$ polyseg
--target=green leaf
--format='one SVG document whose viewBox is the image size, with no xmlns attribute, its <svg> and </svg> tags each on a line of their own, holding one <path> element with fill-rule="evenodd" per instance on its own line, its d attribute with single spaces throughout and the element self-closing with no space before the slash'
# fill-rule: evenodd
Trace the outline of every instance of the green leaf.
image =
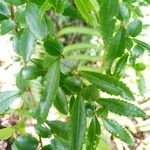
<svg viewBox="0 0 150 150">
<path fill-rule="evenodd" d="M 129 19 L 130 15 L 130 13 L 128 7 L 123 3 L 122 2 L 119 6 L 119 10 L 118 17 L 119 19 L 124 21 L 125 19 L 125 21 Z"/>
<path fill-rule="evenodd" d="M 52 56 L 50 55 L 46 55 L 43 59 L 42 67 L 47 70 L 57 58 L 57 57 Z"/>
<path fill-rule="evenodd" d="M 58 34 L 60 36 L 67 34 L 77 33 L 76 34 L 78 33 L 80 34 L 84 34 L 91 35 L 100 36 L 100 33 L 95 29 L 86 27 L 82 27 L 70 26 L 72 27 L 67 27 L 60 30 Z"/>
<path fill-rule="evenodd" d="M 84 77 L 91 83 L 98 88 L 104 92 L 105 92 L 112 95 L 120 96 L 126 99 L 130 100 L 134 100 L 134 97 L 132 93 L 128 87 L 122 82 L 114 78 L 107 75 L 102 74 L 94 72 L 88 71 L 80 71 L 81 75 Z"/>
<path fill-rule="evenodd" d="M 46 51 L 49 55 L 56 56 L 62 55 L 61 54 L 63 50 L 63 44 L 62 46 L 61 42 L 58 41 L 58 40 L 51 37 L 49 37 L 49 38 L 45 40 L 44 45 L 44 47 Z"/>
<path fill-rule="evenodd" d="M 38 121 L 40 122 L 44 122 L 46 119 L 49 112 L 49 110 L 53 103 L 56 97 L 58 91 L 60 76 L 60 60 L 58 59 L 57 58 L 49 68 L 47 75 L 47 77 L 45 89 L 46 95 L 43 101 L 42 99 L 39 105 L 40 112 L 37 113 L 40 114 L 36 117 L 38 117 Z"/>
<path fill-rule="evenodd" d="M 146 67 L 144 63 L 139 63 L 135 64 L 135 70 L 138 71 L 142 71 L 146 69 Z"/>
<path fill-rule="evenodd" d="M 140 46 L 146 50 L 150 51 L 150 45 L 149 45 L 146 43 L 137 39 L 134 39 L 134 40 L 138 45 L 139 43 L 139 47 Z"/>
<path fill-rule="evenodd" d="M 36 132 L 40 137 L 44 138 L 48 138 L 51 134 L 50 128 L 49 130 L 47 127 L 43 127 L 42 125 L 37 124 L 33 127 L 35 127 Z"/>
<path fill-rule="evenodd" d="M 102 18 L 100 18 L 104 20 L 103 21 L 105 20 L 107 22 L 111 20 L 112 18 L 118 14 L 118 8 L 119 4 L 118 0 L 102 0 L 102 2 L 100 4 L 100 14 Z"/>
<path fill-rule="evenodd" d="M 57 138 L 53 139 L 52 138 L 51 143 L 53 148 L 51 149 L 64 150 L 69 150 L 68 145 L 65 145 L 67 144 L 62 141 L 63 140 L 59 141 L 61 140 Z"/>
<path fill-rule="evenodd" d="M 102 35 L 105 47 L 107 47 L 112 36 L 115 28 L 115 20 L 113 19 L 116 15 L 117 17 L 118 11 L 118 9 L 119 5 L 118 0 L 103 0 L 100 2 L 100 6 L 99 17 L 100 27 L 101 35 Z"/>
<path fill-rule="evenodd" d="M 36 139 L 29 135 L 23 135 L 25 136 L 21 136 L 18 138 L 17 139 L 13 144 L 12 146 L 12 150 L 36 150 L 38 146 L 38 142 L 37 139 Z"/>
<path fill-rule="evenodd" d="M 73 95 L 70 99 L 69 104 L 69 112 L 71 113 L 73 105 L 75 101 L 76 100 L 74 96 Z"/>
<path fill-rule="evenodd" d="M 93 117 L 94 113 L 95 113 L 95 109 L 96 109 L 95 103 L 90 103 L 88 102 L 86 103 L 85 104 L 86 116 L 89 117 Z"/>
<path fill-rule="evenodd" d="M 124 54 L 125 46 L 125 30 L 122 28 L 120 28 L 114 37 L 111 41 L 109 46 L 108 49 L 106 56 L 106 62 L 107 60 L 106 65 L 107 69 L 111 69 L 110 68 L 112 65 L 113 60 L 118 57 L 120 57 Z"/>
<path fill-rule="evenodd" d="M 84 65 L 85 66 L 78 66 L 78 69 L 76 70 L 81 71 L 85 71 L 98 72 L 99 73 L 100 72 L 100 68 L 98 67 L 91 67 L 93 66 L 88 67 Z"/>
<path fill-rule="evenodd" d="M 117 61 L 113 75 L 118 78 L 121 77 L 125 69 L 127 63 L 128 57 L 128 53 L 127 53 L 124 55 Z"/>
<path fill-rule="evenodd" d="M 46 145 L 41 149 L 44 150 L 53 150 L 53 146 L 50 144 Z"/>
<path fill-rule="evenodd" d="M 19 8 L 18 8 L 15 13 L 16 21 L 16 23 L 21 24 L 25 24 L 26 23 L 25 16 L 25 8 L 23 7 Z"/>
<path fill-rule="evenodd" d="M 8 127 L 6 128 L 0 129 L 0 140 L 6 140 L 12 136 L 15 132 L 15 129 L 12 127 Z"/>
<path fill-rule="evenodd" d="M 63 54 L 66 55 L 72 52 L 75 52 L 76 49 L 76 51 L 79 50 L 83 50 L 81 51 L 86 50 L 84 51 L 94 48 L 95 49 L 99 49 L 99 47 L 97 45 L 88 43 L 74 43 L 76 44 L 69 45 L 65 47 L 64 48 Z"/>
<path fill-rule="evenodd" d="M 26 74 L 23 73 L 23 67 L 17 75 L 16 78 L 16 85 L 19 90 L 23 92 L 27 91 L 29 87 L 29 82 L 26 77 Z"/>
<path fill-rule="evenodd" d="M 31 56 L 35 48 L 36 40 L 34 36 L 28 28 L 26 28 L 23 32 L 20 38 L 19 45 L 19 49 L 25 63 L 29 62 Z"/>
<path fill-rule="evenodd" d="M 110 111 L 119 115 L 121 115 L 129 117 L 144 117 L 146 116 L 145 112 L 133 104 L 127 102 L 122 100 L 111 98 L 99 98 L 101 99 L 97 100 L 98 103 L 109 110 Z"/>
<path fill-rule="evenodd" d="M 78 19 L 82 21 L 84 21 L 83 17 L 82 17 L 78 11 L 74 6 L 69 4 L 70 5 L 66 6 L 66 8 L 64 10 L 63 14 L 64 16 L 68 16 L 72 18 Z"/>
<path fill-rule="evenodd" d="M 144 47 L 143 47 L 138 44 L 136 45 L 135 46 L 132 51 L 132 53 L 136 58 L 137 56 L 137 58 L 142 56 L 144 53 Z"/>
<path fill-rule="evenodd" d="M 8 19 L 8 18 L 11 14 L 7 5 L 3 0 L 1 0 L 0 3 L 0 21 L 2 21 Z"/>
<path fill-rule="evenodd" d="M 81 96 L 78 96 L 73 105 L 73 107 L 71 113 L 71 134 L 70 132 L 71 136 L 71 149 L 74 150 L 81 150 L 83 145 L 85 133 L 86 127 L 86 119 L 85 106 L 83 100 Z"/>
<path fill-rule="evenodd" d="M 18 6 L 23 4 L 24 2 L 24 0 L 4 0 L 11 5 L 13 5 Z"/>
<path fill-rule="evenodd" d="M 39 12 L 40 18 L 43 18 L 48 10 L 50 9 L 52 5 L 50 4 L 48 0 L 44 0 L 44 2 L 41 6 Z"/>
<path fill-rule="evenodd" d="M 56 139 L 52 139 L 51 141 L 52 149 L 63 150 L 67 150 L 69 149 L 65 146 L 67 145 L 65 145 L 59 141 L 59 140 L 55 138 Z"/>
<path fill-rule="evenodd" d="M 31 80 L 35 79 L 40 76 L 43 75 L 43 71 L 41 67 L 35 66 L 26 66 L 28 67 L 24 67 L 22 70 L 22 74 L 23 74 L 25 80 Z"/>
<path fill-rule="evenodd" d="M 27 3 L 25 14 L 26 16 L 26 22 L 29 27 L 29 28 L 33 34 L 34 34 L 37 39 L 42 40 L 47 36 L 47 26 L 46 22 L 44 18 L 41 19 L 39 15 L 39 7 L 35 4 L 28 2 L 30 3 Z"/>
<path fill-rule="evenodd" d="M 74 55 L 76 56 L 72 55 L 68 56 L 69 59 L 72 59 L 78 61 L 87 61 L 85 62 L 89 61 L 93 62 L 98 61 L 100 60 L 100 56 L 96 55 L 98 56 L 94 56 L 92 57 L 89 55 L 81 54 L 83 55 Z"/>
<path fill-rule="evenodd" d="M 56 1 L 52 0 L 49 0 L 49 2 L 53 7 L 57 13 L 63 13 L 64 10 L 66 6 L 67 2 L 67 0 L 54 0 Z"/>
<path fill-rule="evenodd" d="M 7 91 L 5 92 L 0 92 L 0 114 L 3 114 L 10 106 L 13 102 L 15 100 L 17 99 L 15 98 L 18 98 L 20 94 L 18 92 L 12 91 Z"/>
<path fill-rule="evenodd" d="M 3 35 L 7 33 L 8 33 L 14 29 L 16 25 L 15 25 L 14 21 L 13 21 L 9 19 L 7 20 L 5 20 L 1 22 L 1 35 Z"/>
<path fill-rule="evenodd" d="M 123 127 L 115 121 L 111 119 L 107 118 L 108 119 L 104 119 L 103 122 L 106 129 L 113 135 L 123 141 L 130 145 L 133 145 L 134 144 L 133 137 L 131 137 L 131 136 L 126 128 Z"/>
<path fill-rule="evenodd" d="M 69 137 L 69 126 L 66 122 L 58 121 L 60 120 L 56 120 L 52 121 L 46 121 L 47 125 L 52 129 L 53 134 L 57 134 L 56 135 L 65 139 L 68 139 Z"/>
<path fill-rule="evenodd" d="M 46 16 L 46 21 L 49 35 L 53 36 L 54 38 L 56 35 L 56 33 L 54 24 L 52 20 L 49 16 Z"/>
<path fill-rule="evenodd" d="M 132 55 L 132 56 L 129 57 L 129 62 L 133 68 L 135 67 L 136 59 L 136 57 Z"/>
<path fill-rule="evenodd" d="M 97 100 L 99 97 L 99 91 L 95 86 L 91 85 L 90 85 L 86 87 L 83 92 L 83 98 L 86 100 L 90 101 Z"/>
<path fill-rule="evenodd" d="M 40 6 L 45 2 L 45 0 L 41 1 L 42 0 L 28 0 L 31 2 L 36 4 Z"/>
<path fill-rule="evenodd" d="M 100 108 L 95 112 L 103 118 L 107 118 L 108 116 L 108 110 L 104 107 L 102 107 Z"/>
<path fill-rule="evenodd" d="M 17 124 L 17 128 L 19 135 L 25 135 L 26 134 L 25 127 L 25 122 L 23 118 L 19 120 Z"/>
<path fill-rule="evenodd" d="M 100 138 L 100 125 L 98 120 L 96 116 L 94 116 L 91 121 L 90 124 L 88 131 L 87 138 L 87 144 L 86 148 L 89 150 L 96 150 L 96 148 L 99 142 Z"/>
<path fill-rule="evenodd" d="M 67 98 L 65 94 L 61 88 L 59 88 L 58 91 L 56 98 L 54 102 L 54 104 L 58 111 L 65 115 L 69 114 L 68 113 L 68 105 Z"/>
<path fill-rule="evenodd" d="M 131 49 L 133 46 L 133 40 L 131 38 L 127 37 L 126 36 L 125 43 L 125 48 L 129 50 L 131 50 Z"/>
<path fill-rule="evenodd" d="M 128 34 L 133 37 L 137 37 L 135 36 L 139 35 L 142 30 L 142 22 L 141 21 L 136 19 L 137 20 L 132 21 L 134 22 L 129 23 L 128 27 L 127 28 Z"/>
<path fill-rule="evenodd" d="M 146 91 L 146 82 L 143 75 L 139 72 L 136 72 L 137 80 L 136 79 L 137 83 L 138 89 L 140 93 L 141 96 L 144 96 L 144 94 Z"/>
<path fill-rule="evenodd" d="M 74 3 L 75 3 L 77 8 L 83 17 L 86 21 L 88 23 L 91 25 L 96 26 L 97 22 L 96 18 L 95 14 L 96 16 L 95 11 L 95 9 L 93 5 L 90 1 L 91 0 L 75 0 Z"/>
<path fill-rule="evenodd" d="M 132 10 L 130 10 L 134 13 L 133 14 L 136 18 L 141 17 L 143 18 L 144 17 L 142 13 L 143 13 L 140 9 L 140 7 L 138 6 L 133 6 L 132 4 Z"/>
<path fill-rule="evenodd" d="M 150 4 L 150 0 L 144 0 L 149 4 Z"/>
<path fill-rule="evenodd" d="M 67 89 L 72 92 L 76 93 L 81 91 L 82 83 L 82 82 L 81 78 L 77 77 L 69 77 L 65 80 L 64 84 Z"/>
<path fill-rule="evenodd" d="M 77 62 L 70 59 L 62 59 L 61 62 L 61 71 L 63 74 L 67 74 L 72 72 L 77 69 Z"/>
</svg>

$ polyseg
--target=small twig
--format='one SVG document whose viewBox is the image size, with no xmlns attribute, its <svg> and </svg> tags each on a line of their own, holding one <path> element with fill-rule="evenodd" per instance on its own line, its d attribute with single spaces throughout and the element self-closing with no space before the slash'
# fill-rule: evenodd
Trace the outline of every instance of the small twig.
<svg viewBox="0 0 150 150">
<path fill-rule="evenodd" d="M 42 138 L 39 136 L 40 147 L 42 150 L 43 147 Z"/>
<path fill-rule="evenodd" d="M 11 19 L 16 23 L 15 10 L 14 6 L 12 4 L 10 7 L 11 17 Z M 15 30 L 17 33 L 18 31 L 18 29 L 16 25 Z"/>
<path fill-rule="evenodd" d="M 26 92 L 23 96 L 23 103 L 21 109 L 23 113 L 25 108 L 25 103 L 27 96 Z"/>
<path fill-rule="evenodd" d="M 34 108 L 36 104 L 35 103 L 34 98 L 32 94 L 31 88 L 29 86 L 29 91 L 28 92 L 31 103 L 33 108 Z"/>
</svg>

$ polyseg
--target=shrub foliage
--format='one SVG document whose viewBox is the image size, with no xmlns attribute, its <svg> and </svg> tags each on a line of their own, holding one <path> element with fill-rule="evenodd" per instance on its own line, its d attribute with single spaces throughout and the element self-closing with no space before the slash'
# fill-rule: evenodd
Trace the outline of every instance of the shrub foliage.
<svg viewBox="0 0 150 150">
<path fill-rule="evenodd" d="M 150 46 L 136 37 L 142 32 L 142 23 L 141 19 L 143 16 L 137 1 L 131 0 L 39 0 L 0 0 L 0 13 L 1 35 L 10 34 L 14 50 L 20 63 L 21 68 L 16 77 L 16 85 L 19 91 L 6 91 L 0 93 L 0 115 L 3 116 L 7 114 L 18 116 L 18 120 L 16 124 L 0 130 L 0 140 L 13 139 L 12 150 L 34 150 L 38 149 L 47 150 L 80 150 L 82 149 L 93 150 L 97 148 L 100 140 L 102 126 L 115 137 L 130 145 L 134 145 L 134 139 L 128 130 L 110 117 L 110 113 L 130 117 L 146 117 L 146 113 L 134 104 L 135 97 L 130 87 L 122 81 L 127 66 L 135 70 L 137 78 L 137 83 L 140 95 L 143 96 L 146 89 L 144 78 L 142 72 L 145 68 L 144 64 L 136 61 L 147 51 L 150 52 Z M 33 137 L 25 133 L 25 121 L 32 119 L 36 120 L 34 126 L 38 137 Z M 55 107 L 61 115 L 62 120 L 48 120 L 48 115 L 51 107 Z M 10 107 L 13 102 L 20 97 L 22 102 L 16 111 Z M 50 144 L 45 146 L 41 143 L 43 138 L 49 138 Z M 146 0 L 140 3 L 148 4 L 150 0 Z M 96 38 L 96 44 L 90 42 Z M 90 53 L 94 50 L 94 56 Z M 101 96 L 105 93 L 105 97 Z"/>
</svg>

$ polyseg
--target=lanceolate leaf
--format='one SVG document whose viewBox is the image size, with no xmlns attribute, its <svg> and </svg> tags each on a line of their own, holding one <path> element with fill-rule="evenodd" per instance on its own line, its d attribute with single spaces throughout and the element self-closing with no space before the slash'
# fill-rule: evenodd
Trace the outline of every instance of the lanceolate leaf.
<svg viewBox="0 0 150 150">
<path fill-rule="evenodd" d="M 30 57 L 32 53 L 34 50 L 34 48 L 36 40 L 34 36 L 28 28 L 27 28 L 23 31 L 23 35 L 22 33 L 19 43 L 19 46 L 20 52 L 22 56 L 25 63 L 27 63 L 30 59 Z"/>
<path fill-rule="evenodd" d="M 88 23 L 92 25 L 96 25 L 96 17 L 94 13 L 95 13 L 95 10 L 92 3 L 91 4 L 90 0 L 76 0 L 74 1 L 76 5 L 76 6 L 83 17 Z"/>
<path fill-rule="evenodd" d="M 120 77 L 121 77 L 125 69 L 128 57 L 128 54 L 123 55 L 121 58 L 120 58 L 116 64 L 115 69 L 113 74 L 114 76 L 119 78 Z"/>
<path fill-rule="evenodd" d="M 86 100 L 90 101 L 97 100 L 99 97 L 99 91 L 95 86 L 91 85 L 90 85 L 86 87 L 83 92 L 83 98 Z"/>
<path fill-rule="evenodd" d="M 102 0 L 100 3 L 100 9 L 99 13 L 100 19 L 99 18 L 100 22 L 100 30 L 104 41 L 104 45 L 107 47 L 108 44 L 113 34 L 113 33 L 115 26 L 115 20 L 112 18 L 117 15 L 118 11 L 118 9 L 119 5 L 118 0 Z"/>
<path fill-rule="evenodd" d="M 58 111 L 62 113 L 63 114 L 67 115 L 68 111 L 68 105 L 67 98 L 65 94 L 61 88 L 59 88 L 58 91 L 56 98 L 54 102 L 55 107 L 59 110 Z"/>
<path fill-rule="evenodd" d="M 51 37 L 49 37 L 49 38 L 45 40 L 44 45 L 45 49 L 47 53 L 53 56 L 59 56 L 61 53 L 63 49 L 63 44 L 62 46 L 61 42 L 58 41 L 58 40 Z"/>
<path fill-rule="evenodd" d="M 96 116 L 94 116 L 91 121 L 88 131 L 87 140 L 87 148 L 86 146 L 87 150 L 96 150 L 97 145 L 98 145 L 100 138 L 100 125 L 98 120 Z"/>
<path fill-rule="evenodd" d="M 63 14 L 64 16 L 68 16 L 72 18 L 78 19 L 82 21 L 84 21 L 83 17 L 82 17 L 76 8 L 72 5 L 70 5 L 66 6 L 66 8 L 64 10 Z"/>
<path fill-rule="evenodd" d="M 91 35 L 100 36 L 100 32 L 99 34 L 98 30 L 92 28 L 84 27 L 80 27 L 73 26 L 64 28 L 61 30 L 60 31 L 58 34 L 60 36 L 67 34 L 75 33 L 84 34 Z"/>
<path fill-rule="evenodd" d="M 68 77 L 64 82 L 65 87 L 70 91 L 76 93 L 81 91 L 82 83 L 82 82 L 81 78 L 77 77 Z"/>
<path fill-rule="evenodd" d="M 111 66 L 114 59 L 118 57 L 120 57 L 124 54 L 125 44 L 125 30 L 122 28 L 120 28 L 114 37 L 111 41 L 107 51 L 106 60 L 107 61 L 106 64 L 108 66 L 106 66 L 109 70 Z"/>
<path fill-rule="evenodd" d="M 146 91 L 146 82 L 143 75 L 139 72 L 136 72 L 137 80 L 137 84 L 139 91 L 139 93 L 142 95 L 140 96 L 144 96 L 144 94 Z"/>
<path fill-rule="evenodd" d="M 77 63 L 77 62 L 70 59 L 62 59 L 61 62 L 61 71 L 63 74 L 67 74 L 72 72 L 77 69 L 78 64 Z"/>
<path fill-rule="evenodd" d="M 85 106 L 83 100 L 81 96 L 78 96 L 73 105 L 73 107 L 71 111 L 71 149 L 74 150 L 81 150 L 82 148 L 85 134 L 86 126 L 86 121 Z"/>
<path fill-rule="evenodd" d="M 15 130 L 13 127 L 7 127 L 9 128 L 0 129 L 0 140 L 6 140 L 12 136 L 14 134 Z"/>
<path fill-rule="evenodd" d="M 88 71 L 81 71 L 81 75 L 84 77 L 91 83 L 104 92 L 108 93 L 109 94 L 119 96 L 119 95 L 124 98 L 130 100 L 134 100 L 134 97 L 131 91 L 130 90 L 123 82 L 119 81 L 116 79 L 107 75 L 102 74 L 94 72 Z"/>
<path fill-rule="evenodd" d="M 17 97 L 19 97 L 19 93 L 18 92 L 8 91 L 6 92 L 0 92 L 0 114 L 3 114 L 10 106 Z"/>
<path fill-rule="evenodd" d="M 144 117 L 146 116 L 145 112 L 133 104 L 127 102 L 122 100 L 111 98 L 99 98 L 101 99 L 97 100 L 98 103 L 109 110 L 110 111 L 117 114 L 130 117 Z"/>
<path fill-rule="evenodd" d="M 146 43 L 137 39 L 134 39 L 134 41 L 138 44 L 140 44 L 138 45 L 144 48 L 144 49 L 150 51 L 150 45 L 149 45 Z"/>
<path fill-rule="evenodd" d="M 49 68 L 47 76 L 46 89 L 45 87 L 46 96 L 44 100 L 41 100 L 40 107 L 40 109 L 39 116 L 36 117 L 38 117 L 40 122 L 44 122 L 45 121 L 48 114 L 49 110 L 53 103 L 56 97 L 58 90 L 60 75 L 60 61 L 58 58 Z"/>
<path fill-rule="evenodd" d="M 97 45 L 88 43 L 75 43 L 77 44 L 73 44 L 65 47 L 64 48 L 63 54 L 66 55 L 69 53 L 74 52 L 76 50 L 83 50 L 81 51 L 86 50 L 84 51 L 94 48 L 95 49 L 99 49 L 99 47 Z"/>
<path fill-rule="evenodd" d="M 107 118 L 108 119 L 104 119 L 103 122 L 106 129 L 113 135 L 123 141 L 127 143 L 128 144 L 133 145 L 134 142 L 133 139 L 129 133 L 126 129 L 126 128 L 123 127 L 115 121 L 111 119 Z"/>
<path fill-rule="evenodd" d="M 39 12 L 39 8 L 36 4 L 32 3 L 29 2 L 26 7 L 26 11 L 25 11 L 27 26 L 28 24 L 29 28 L 31 31 L 35 36 L 37 38 L 40 40 L 44 39 L 46 37 L 47 33 L 47 27 L 46 22 L 44 18 L 40 18 Z"/>
<path fill-rule="evenodd" d="M 68 139 L 69 137 L 69 126 L 66 122 L 58 121 L 60 120 L 55 120 L 53 121 L 46 121 L 46 122 L 48 125 L 52 130 L 53 134 L 57 134 L 56 135 L 65 139 Z"/>
</svg>

